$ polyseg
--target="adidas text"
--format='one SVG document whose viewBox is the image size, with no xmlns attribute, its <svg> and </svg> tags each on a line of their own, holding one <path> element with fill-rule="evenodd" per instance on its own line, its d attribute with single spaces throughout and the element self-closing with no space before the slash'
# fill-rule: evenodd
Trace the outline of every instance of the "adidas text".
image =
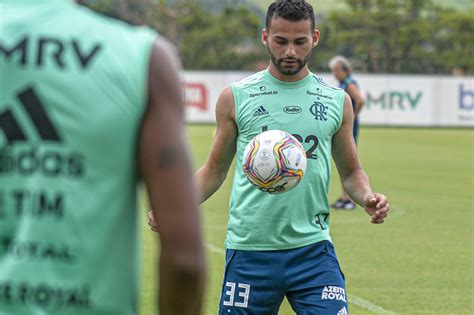
<svg viewBox="0 0 474 315">
<path fill-rule="evenodd" d="M 0 174 L 3 175 L 15 173 L 21 175 L 30 175 L 38 173 L 43 175 L 52 177 L 61 176 L 81 177 L 85 171 L 83 156 L 78 153 L 65 154 L 54 150 L 45 150 L 41 152 L 36 148 L 32 148 L 24 150 L 16 150 L 14 152 L 8 148 L 0 149 Z"/>
</svg>

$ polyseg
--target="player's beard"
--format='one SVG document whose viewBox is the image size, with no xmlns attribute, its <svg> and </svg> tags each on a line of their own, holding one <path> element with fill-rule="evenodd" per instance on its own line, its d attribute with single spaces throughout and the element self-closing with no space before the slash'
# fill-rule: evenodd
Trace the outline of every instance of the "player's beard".
<svg viewBox="0 0 474 315">
<path fill-rule="evenodd" d="M 279 72 L 284 75 L 288 76 L 295 75 L 301 71 L 308 63 L 310 59 L 312 54 L 312 50 L 310 50 L 308 54 L 302 59 L 292 58 L 287 58 L 277 59 L 270 50 L 271 49 L 267 48 L 271 59 L 271 61 L 277 70 Z M 297 64 L 296 65 L 292 67 L 283 67 L 283 65 L 282 65 L 285 60 L 289 60 L 293 61 Z"/>
</svg>

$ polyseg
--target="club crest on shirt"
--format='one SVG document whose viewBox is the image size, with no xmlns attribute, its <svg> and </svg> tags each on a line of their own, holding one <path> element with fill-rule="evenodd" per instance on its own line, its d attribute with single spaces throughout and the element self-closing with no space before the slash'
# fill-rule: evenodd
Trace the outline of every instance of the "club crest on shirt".
<svg viewBox="0 0 474 315">
<path fill-rule="evenodd" d="M 327 114 L 328 106 L 326 106 L 322 103 L 318 102 L 314 102 L 310 109 L 311 114 L 315 117 L 316 120 L 321 121 L 327 121 Z"/>
</svg>

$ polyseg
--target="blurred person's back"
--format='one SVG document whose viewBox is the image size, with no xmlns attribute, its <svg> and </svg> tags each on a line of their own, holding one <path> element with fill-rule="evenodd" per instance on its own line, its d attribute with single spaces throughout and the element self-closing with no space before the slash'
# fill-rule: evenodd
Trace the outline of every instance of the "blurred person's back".
<svg viewBox="0 0 474 315">
<path fill-rule="evenodd" d="M 143 28 L 133 28 L 124 23 L 103 17 L 66 0 L 43 1 L 31 0 L 0 0 L 0 273 L 0 314 L 80 314 L 115 315 L 136 313 L 138 288 L 138 254 L 136 214 L 137 138 L 147 102 L 147 85 L 149 61 L 156 35 L 153 31 Z"/>
</svg>

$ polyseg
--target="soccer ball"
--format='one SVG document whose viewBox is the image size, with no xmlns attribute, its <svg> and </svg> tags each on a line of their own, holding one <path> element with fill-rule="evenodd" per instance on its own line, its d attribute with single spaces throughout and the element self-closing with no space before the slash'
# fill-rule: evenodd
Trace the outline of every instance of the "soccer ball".
<svg viewBox="0 0 474 315">
<path fill-rule="evenodd" d="M 262 191 L 272 194 L 277 194 L 289 191 L 295 187 L 301 180 L 306 170 L 307 162 L 306 154 L 304 149 L 300 142 L 294 137 L 286 132 L 278 130 L 271 130 L 259 134 L 248 143 L 245 149 L 242 162 L 243 170 L 249 181 Z"/>
</svg>

